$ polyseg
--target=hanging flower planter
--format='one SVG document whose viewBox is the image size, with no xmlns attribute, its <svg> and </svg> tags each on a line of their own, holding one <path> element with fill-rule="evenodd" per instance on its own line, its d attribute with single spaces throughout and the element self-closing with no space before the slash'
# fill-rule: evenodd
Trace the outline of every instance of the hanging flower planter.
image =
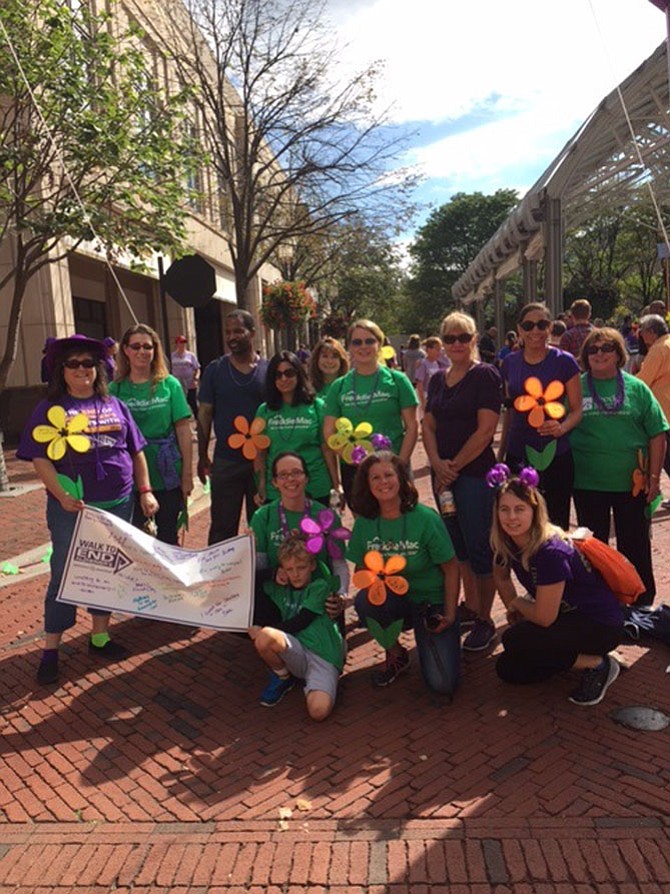
<svg viewBox="0 0 670 894">
<path fill-rule="evenodd" d="M 317 304 L 303 282 L 277 282 L 264 287 L 262 304 L 260 310 L 260 316 L 264 324 L 271 329 L 285 329 L 317 316 Z"/>
</svg>

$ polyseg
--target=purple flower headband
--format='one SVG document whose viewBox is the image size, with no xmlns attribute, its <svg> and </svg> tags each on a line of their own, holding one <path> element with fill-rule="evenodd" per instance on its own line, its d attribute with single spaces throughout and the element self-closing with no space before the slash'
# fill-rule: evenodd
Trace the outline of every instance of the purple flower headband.
<svg viewBox="0 0 670 894">
<path fill-rule="evenodd" d="M 392 442 L 388 437 L 380 433 L 376 433 L 370 436 L 370 441 L 374 448 L 375 452 L 392 449 Z M 365 447 L 358 445 L 351 450 L 351 462 L 356 465 L 360 464 L 370 453 Z"/>
<path fill-rule="evenodd" d="M 506 481 L 513 477 L 509 468 L 505 463 L 498 463 L 491 468 L 486 476 L 486 481 L 489 487 L 498 488 Z M 520 470 L 517 477 L 520 483 L 527 488 L 534 488 L 538 486 L 539 482 L 539 475 L 536 469 L 531 466 L 526 466 Z"/>
</svg>

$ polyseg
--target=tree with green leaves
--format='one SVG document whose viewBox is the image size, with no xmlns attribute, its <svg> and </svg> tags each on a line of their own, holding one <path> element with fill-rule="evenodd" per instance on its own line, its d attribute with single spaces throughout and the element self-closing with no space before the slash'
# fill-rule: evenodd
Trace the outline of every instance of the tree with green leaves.
<svg viewBox="0 0 670 894">
<path fill-rule="evenodd" d="M 426 333 L 435 332 L 438 321 L 457 304 L 450 293 L 452 287 L 518 202 L 518 193 L 511 189 L 500 189 L 490 196 L 480 192 L 455 194 L 450 201 L 432 211 L 427 220 L 419 229 L 415 239 L 409 248 L 411 263 L 408 286 L 416 322 L 413 328 Z"/>
<path fill-rule="evenodd" d="M 185 94 L 164 95 L 154 83 L 152 63 L 137 27 L 122 32 L 112 26 L 110 13 L 95 15 L 86 3 L 79 5 L 60 0 L 3 0 L 0 12 L 0 241 L 11 240 L 10 264 L 0 271 L 0 289 L 9 305 L 7 337 L 0 361 L 0 392 L 4 389 L 16 355 L 27 284 L 46 265 L 58 262 L 85 240 L 92 241 L 102 256 L 112 260 L 120 250 L 140 259 L 152 251 L 176 251 L 184 235 L 183 189 L 185 164 L 195 149 L 177 136 L 185 105 Z"/>
<path fill-rule="evenodd" d="M 354 217 L 391 225 L 400 221 L 414 178 L 406 171 L 389 173 L 405 143 L 376 110 L 375 85 L 381 72 L 377 63 L 353 75 L 342 73 L 337 45 L 325 16 L 325 0 L 186 0 L 192 24 L 190 34 L 179 33 L 179 19 L 173 16 L 169 44 L 175 48 L 174 59 L 184 81 L 196 85 L 194 96 L 204 140 L 217 175 L 235 275 L 238 306 L 250 306 L 249 288 L 264 264 L 289 256 L 295 258 L 314 236 L 328 235 Z"/>
</svg>

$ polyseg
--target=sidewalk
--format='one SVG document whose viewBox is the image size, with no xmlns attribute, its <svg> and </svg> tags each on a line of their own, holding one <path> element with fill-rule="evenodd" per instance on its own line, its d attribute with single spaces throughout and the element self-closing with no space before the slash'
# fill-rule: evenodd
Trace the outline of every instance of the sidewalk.
<svg viewBox="0 0 670 894">
<path fill-rule="evenodd" d="M 133 892 L 209 892 L 453 894 L 661 894 L 670 891 L 670 777 L 668 733 L 637 733 L 614 724 L 609 713 L 625 705 L 649 705 L 670 713 L 666 648 L 622 647 L 628 667 L 599 706 L 581 709 L 566 701 L 572 682 L 566 677 L 543 687 L 511 688 L 499 682 L 493 669 L 495 653 L 464 655 L 464 683 L 452 706 L 424 689 L 416 664 L 386 692 L 370 687 L 370 668 L 381 659 L 380 650 L 349 616 L 349 652 L 338 708 L 322 726 L 307 721 L 301 691 L 294 690 L 274 709 L 262 708 L 256 700 L 266 678 L 246 638 L 138 619 L 120 618 L 114 627 L 133 655 L 119 665 L 100 667 L 86 653 L 88 623 L 84 618 L 65 641 L 62 685 L 54 692 L 34 684 L 45 577 L 26 579 L 20 574 L 0 591 L 0 677 L 2 694 L 0 772 L 0 892 Z M 1 559 L 44 544 L 42 491 L 0 502 L 5 514 Z M 654 550 L 660 602 L 670 588 L 670 513 L 661 513 L 654 522 Z M 206 539 L 208 512 L 193 517 L 187 545 L 202 546 Z M 419 449 L 414 467 L 422 499 L 430 502 L 424 454 Z M 503 627 L 503 612 L 498 605 L 495 621 Z"/>
</svg>

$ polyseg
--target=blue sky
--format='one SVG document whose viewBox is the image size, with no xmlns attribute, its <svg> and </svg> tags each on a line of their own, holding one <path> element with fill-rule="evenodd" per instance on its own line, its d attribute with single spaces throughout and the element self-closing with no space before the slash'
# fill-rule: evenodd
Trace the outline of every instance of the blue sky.
<svg viewBox="0 0 670 894">
<path fill-rule="evenodd" d="M 410 132 L 417 131 L 402 163 L 416 165 L 426 179 L 416 195 L 424 209 L 417 223 L 424 220 L 430 205 L 441 205 L 457 192 L 491 192 L 508 186 L 524 194 L 604 95 L 608 93 L 662 42 L 666 33 L 664 15 L 647 0 L 466 0 L 328 0 L 330 18 L 345 46 L 341 61 L 354 70 L 375 59 L 385 60 L 385 75 L 380 85 L 379 108 L 391 107 L 391 121 Z"/>
</svg>

